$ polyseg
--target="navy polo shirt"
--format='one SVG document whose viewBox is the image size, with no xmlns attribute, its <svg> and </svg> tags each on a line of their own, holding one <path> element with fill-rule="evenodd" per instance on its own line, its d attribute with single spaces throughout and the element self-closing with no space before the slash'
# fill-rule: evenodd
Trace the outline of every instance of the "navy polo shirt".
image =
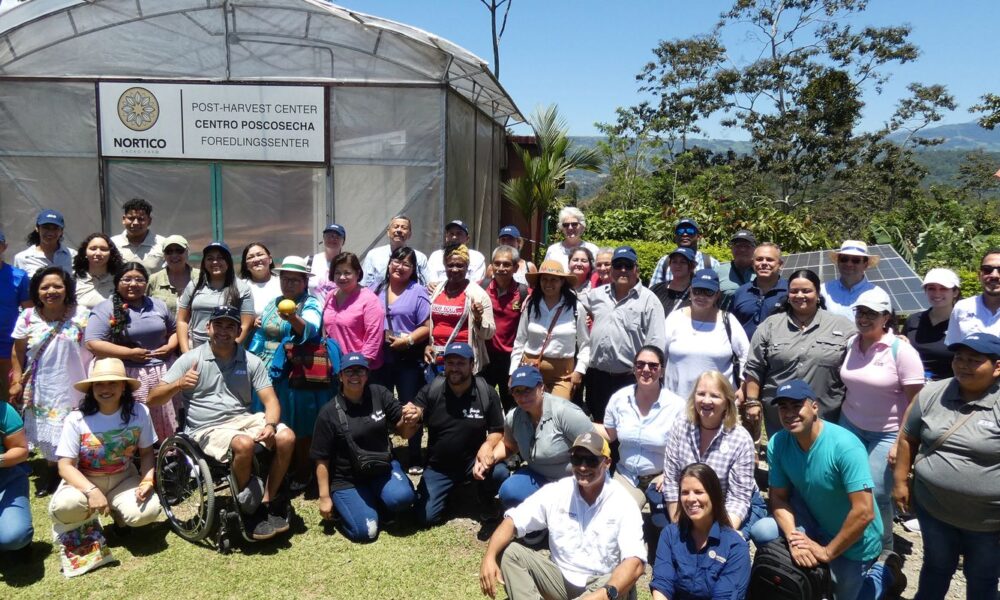
<svg viewBox="0 0 1000 600">
<path fill-rule="evenodd" d="M 660 592 L 672 600 L 698 600 L 714 598 L 745 598 L 749 582 L 751 566 L 748 544 L 734 529 L 714 523 L 710 530 L 706 546 L 700 550 L 696 549 L 688 531 L 673 523 L 664 528 L 659 539 L 650 588 Z"/>
<path fill-rule="evenodd" d="M 778 305 L 787 298 L 788 290 L 788 281 L 781 277 L 773 288 L 764 293 L 756 286 L 756 281 L 752 281 L 739 287 L 734 295 L 730 310 L 737 318 L 743 326 L 748 338 L 752 339 L 758 325 L 774 312 Z"/>
</svg>

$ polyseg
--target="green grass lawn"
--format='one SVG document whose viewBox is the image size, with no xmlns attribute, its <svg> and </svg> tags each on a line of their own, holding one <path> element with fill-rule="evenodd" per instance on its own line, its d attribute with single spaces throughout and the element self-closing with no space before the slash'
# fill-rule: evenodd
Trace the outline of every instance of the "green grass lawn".
<svg viewBox="0 0 1000 600">
<path fill-rule="evenodd" d="M 293 503 L 300 520 L 290 533 L 266 542 L 246 544 L 227 557 L 216 552 L 214 548 L 186 542 L 173 533 L 165 521 L 134 531 L 130 537 L 117 539 L 108 531 L 113 556 L 121 562 L 69 580 L 60 573 L 57 551 L 52 545 L 51 524 L 47 511 L 48 498 L 31 500 L 35 531 L 32 560 L 25 565 L 0 556 L 0 575 L 7 589 L 0 585 L 0 598 L 128 598 L 132 599 L 197 598 L 330 598 L 451 599 L 482 598 L 478 583 L 479 563 L 485 548 L 480 525 L 469 518 L 455 518 L 442 526 L 429 530 L 418 530 L 406 519 L 382 532 L 376 542 L 369 544 L 351 544 L 339 532 L 325 533 L 315 502 L 296 498 Z M 650 597 L 644 583 L 640 588 L 640 598 Z"/>
</svg>

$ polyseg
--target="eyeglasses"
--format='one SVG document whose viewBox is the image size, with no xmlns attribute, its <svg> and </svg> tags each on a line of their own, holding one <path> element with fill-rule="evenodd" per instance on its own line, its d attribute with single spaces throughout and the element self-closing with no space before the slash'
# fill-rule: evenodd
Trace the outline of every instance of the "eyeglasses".
<svg viewBox="0 0 1000 600">
<path fill-rule="evenodd" d="M 343 370 L 343 374 L 347 377 L 355 377 L 360 376 L 367 375 L 367 370 L 363 367 L 350 367 Z"/>
<path fill-rule="evenodd" d="M 700 296 L 705 297 L 712 296 L 716 293 L 714 291 L 702 288 L 691 288 L 691 294 L 695 296 Z"/>
<path fill-rule="evenodd" d="M 642 361 L 635 361 L 635 370 L 640 371 L 647 369 L 654 372 L 658 371 L 660 367 L 660 363 L 654 363 Z"/>
<path fill-rule="evenodd" d="M 995 272 L 1000 272 L 1000 265 L 981 265 L 979 270 L 982 275 L 989 275 Z"/>
<path fill-rule="evenodd" d="M 840 255 L 838 258 L 838 263 L 844 264 L 845 263 L 859 264 L 867 262 L 868 259 L 864 257 L 855 257 Z"/>
<path fill-rule="evenodd" d="M 675 234 L 679 236 L 687 235 L 688 236 L 692 236 L 697 235 L 698 231 L 695 227 L 682 227 L 675 230 Z"/>
<path fill-rule="evenodd" d="M 560 225 L 564 228 L 575 228 L 580 226 L 581 224 L 578 222 L 565 222 Z"/>
<path fill-rule="evenodd" d="M 599 466 L 603 458 L 594 455 L 572 454 L 570 457 L 570 461 L 573 466 L 586 466 L 590 468 L 595 468 Z"/>
<path fill-rule="evenodd" d="M 147 283 L 147 279 L 140 277 L 136 278 L 128 277 L 123 277 L 119 282 L 127 285 L 131 284 L 135 284 L 144 285 Z"/>
<path fill-rule="evenodd" d="M 398 266 L 412 267 L 409 261 L 396 259 L 391 259 L 389 263 L 391 265 L 389 266 L 400 267 Z"/>
</svg>

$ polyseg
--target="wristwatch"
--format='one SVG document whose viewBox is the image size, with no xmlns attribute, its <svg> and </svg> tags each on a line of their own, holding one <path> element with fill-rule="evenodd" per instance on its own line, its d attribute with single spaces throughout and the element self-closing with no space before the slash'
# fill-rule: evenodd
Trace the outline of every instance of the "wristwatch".
<svg viewBox="0 0 1000 600">
<path fill-rule="evenodd" d="M 609 600 L 618 600 L 619 595 L 618 590 L 615 586 L 609 584 L 605 584 L 602 588 L 607 593 Z"/>
<path fill-rule="evenodd" d="M 278 423 L 275 423 L 269 422 L 265 424 L 265 427 L 269 426 L 273 427 L 272 428 L 275 432 L 277 431 Z"/>
</svg>

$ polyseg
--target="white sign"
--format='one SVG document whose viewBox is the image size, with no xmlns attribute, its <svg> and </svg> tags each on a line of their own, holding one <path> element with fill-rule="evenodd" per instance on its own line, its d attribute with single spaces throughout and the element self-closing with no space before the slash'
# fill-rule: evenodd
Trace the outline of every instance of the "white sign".
<svg viewBox="0 0 1000 600">
<path fill-rule="evenodd" d="M 120 83 L 102 82 L 100 86 L 101 153 L 107 157 L 150 158 L 174 158 L 321 163 L 325 161 L 326 113 L 323 88 L 315 86 L 290 86 Z"/>
</svg>

